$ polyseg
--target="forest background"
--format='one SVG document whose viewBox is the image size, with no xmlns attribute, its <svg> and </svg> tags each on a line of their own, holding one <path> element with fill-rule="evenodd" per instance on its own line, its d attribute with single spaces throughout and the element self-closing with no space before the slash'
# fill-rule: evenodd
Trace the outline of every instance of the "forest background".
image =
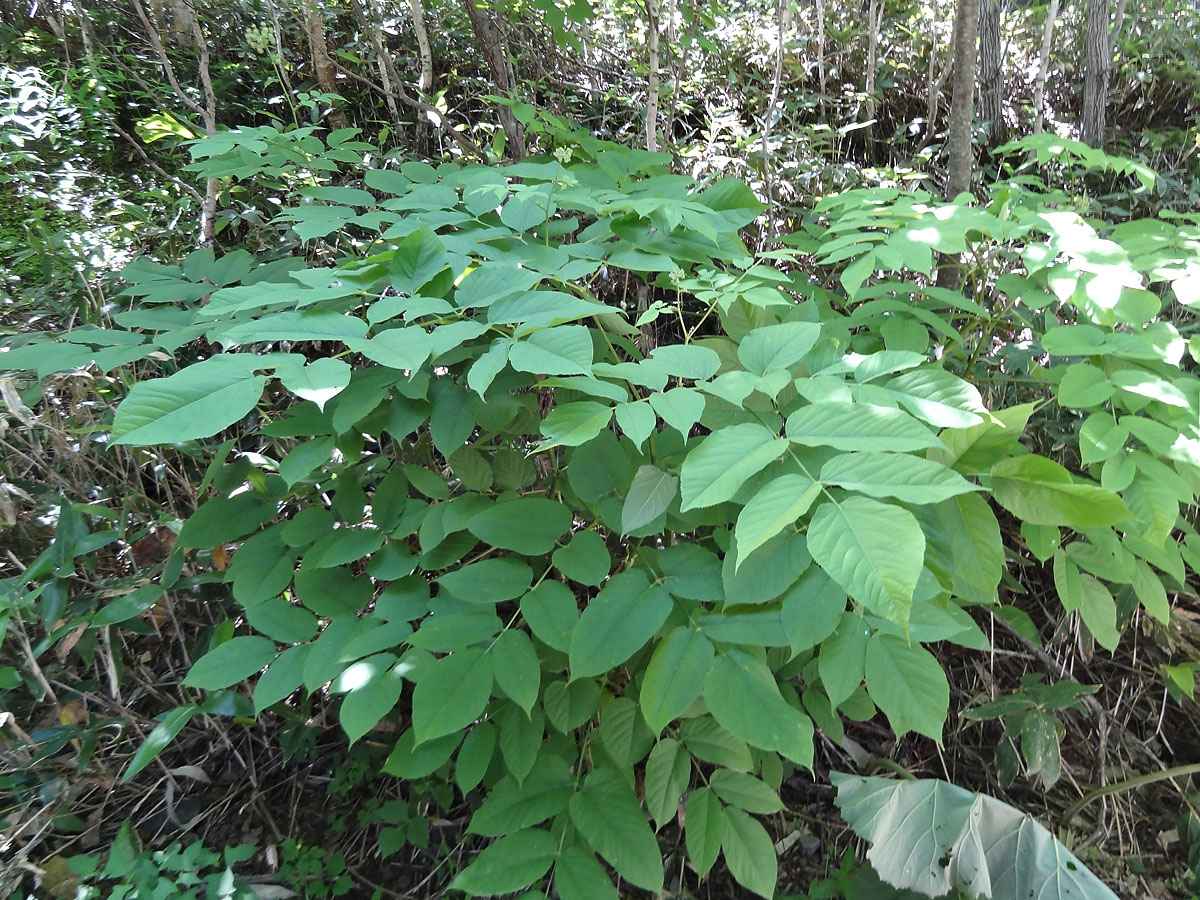
<svg viewBox="0 0 1200 900">
<path fill-rule="evenodd" d="M 0 895 L 16 897 L 541 897 L 1195 897 L 1200 874 L 1196 704 L 1200 361 L 1200 10 L 1194 2 L 719 2 L 122 0 L 102 6 L 42 1 L 0 6 L 0 396 Z"/>
</svg>

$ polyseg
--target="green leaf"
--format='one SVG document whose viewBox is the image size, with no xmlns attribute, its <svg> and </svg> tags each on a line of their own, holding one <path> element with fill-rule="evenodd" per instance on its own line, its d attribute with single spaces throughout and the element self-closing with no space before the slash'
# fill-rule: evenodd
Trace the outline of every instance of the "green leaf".
<svg viewBox="0 0 1200 900">
<path fill-rule="evenodd" d="M 595 851 L 610 863 L 616 871 L 632 884 L 652 892 L 661 891 L 663 884 L 663 865 L 656 839 L 629 784 L 613 769 L 599 768 L 587 775 L 583 788 L 570 799 L 571 821 Z"/>
<path fill-rule="evenodd" d="M 474 604 L 493 604 L 516 598 L 527 590 L 532 580 L 532 569 L 517 558 L 505 557 L 467 564 L 443 574 L 437 579 L 440 586 L 458 598 Z"/>
<path fill-rule="evenodd" d="M 788 526 L 795 523 L 809 508 L 820 492 L 820 485 L 807 476 L 799 474 L 789 474 L 778 477 L 761 488 L 747 504 L 739 515 L 735 530 L 737 549 L 735 572 L 750 554 Z"/>
<path fill-rule="evenodd" d="M 699 876 L 703 878 L 715 862 L 720 851 L 725 825 L 722 807 L 714 793 L 706 786 L 692 792 L 687 801 L 686 812 L 685 844 L 690 859 Z"/>
<path fill-rule="evenodd" d="M 606 672 L 625 661 L 654 636 L 671 611 L 672 602 L 669 594 L 662 586 L 651 585 L 645 573 L 639 570 L 630 570 L 612 577 L 585 609 L 572 635 L 569 653 L 572 680 Z"/>
<path fill-rule="evenodd" d="M 555 865 L 555 887 L 560 900 L 619 900 L 619 896 L 614 888 L 608 875 L 594 855 L 583 847 L 573 846 L 566 849 L 559 857 Z"/>
<path fill-rule="evenodd" d="M 844 610 L 840 616 L 836 627 L 831 635 L 821 643 L 821 650 L 818 659 L 818 669 L 822 686 L 832 705 L 837 707 L 854 693 L 862 683 L 865 672 L 865 658 L 871 630 L 858 613 Z"/>
<path fill-rule="evenodd" d="M 759 375 L 775 369 L 789 369 L 803 358 L 812 348 L 820 336 L 821 330 L 819 324 L 806 322 L 788 322 L 754 329 L 743 338 L 738 347 L 738 357 L 747 370 Z"/>
<path fill-rule="evenodd" d="M 642 465 L 636 473 L 622 508 L 622 532 L 628 534 L 650 524 L 667 510 L 678 493 L 679 479 L 652 465 Z"/>
<path fill-rule="evenodd" d="M 539 695 L 541 671 L 538 657 L 528 636 L 522 631 L 510 629 L 500 634 L 491 650 L 495 663 L 494 673 L 496 683 L 506 695 L 529 714 Z"/>
<path fill-rule="evenodd" d="M 731 498 L 747 479 L 783 454 L 787 449 L 789 443 L 761 425 L 750 423 L 728 426 L 708 436 L 688 453 L 680 472 L 682 510 L 715 505 Z"/>
<path fill-rule="evenodd" d="M 857 258 L 842 270 L 839 280 L 849 299 L 854 300 L 861 289 L 864 281 L 872 274 L 875 268 L 876 259 L 874 251 L 868 251 Z"/>
<path fill-rule="evenodd" d="M 1082 591 L 1079 607 L 1080 616 L 1099 644 L 1111 653 L 1117 648 L 1120 638 L 1120 633 L 1117 628 L 1117 610 L 1113 596 L 1107 587 L 1091 575 L 1081 574 L 1080 579 Z"/>
<path fill-rule="evenodd" d="M 349 385 L 352 371 L 350 365 L 342 360 L 330 357 L 322 357 L 303 366 L 289 367 L 281 367 L 276 373 L 284 387 L 303 400 L 313 401 L 322 411 L 327 402 L 337 395 Z"/>
<path fill-rule="evenodd" d="M 552 648 L 564 653 L 569 651 L 571 638 L 579 620 L 578 603 L 570 588 L 560 582 L 548 579 L 542 582 L 523 596 L 520 602 L 521 613 L 535 636 Z"/>
<path fill-rule="evenodd" d="M 547 449 L 557 446 L 578 446 L 588 442 L 606 428 L 614 412 L 610 406 L 591 401 L 579 401 L 555 407 L 542 423 L 541 431 L 546 440 L 541 445 L 541 449 Z"/>
<path fill-rule="evenodd" d="M 808 549 L 817 563 L 856 600 L 874 612 L 901 625 L 907 623 L 917 582 L 923 567 L 926 541 L 916 518 L 905 509 L 864 497 L 850 497 L 838 503 L 827 502 L 818 507 L 811 520 L 807 534 Z"/>
<path fill-rule="evenodd" d="M 587 530 L 575 533 L 566 545 L 554 551 L 552 558 L 554 565 L 563 575 L 580 584 L 598 587 L 608 575 L 612 566 L 611 556 L 603 538 L 595 531 Z"/>
<path fill-rule="evenodd" d="M 417 744 L 463 729 L 480 715 L 491 695 L 493 676 L 493 657 L 478 649 L 467 649 L 444 657 L 418 671 L 412 701 L 412 724 Z"/>
<path fill-rule="evenodd" d="M 968 474 L 985 473 L 998 461 L 1014 453 L 1030 416 L 1036 408 L 1036 404 L 1029 403 L 994 411 L 987 421 L 962 429 L 944 429 L 938 436 L 946 448 L 931 448 L 928 458 Z"/>
<path fill-rule="evenodd" d="M 392 654 L 382 653 L 352 664 L 334 682 L 334 691 L 348 691 L 339 711 L 339 721 L 352 744 L 371 730 L 393 709 L 403 689 L 403 678 L 400 670 L 392 668 L 396 660 Z"/>
<path fill-rule="evenodd" d="M 471 533 L 488 544 L 526 555 L 541 555 L 553 550 L 558 538 L 570 529 L 572 520 L 571 510 L 565 505 L 543 497 L 522 497 L 515 500 L 499 503 L 479 513 L 468 521 L 467 526 Z"/>
<path fill-rule="evenodd" d="M 134 385 L 118 408 L 113 422 L 112 443 L 138 445 L 178 443 L 211 436 L 246 416 L 258 403 L 266 383 L 267 377 L 253 374 L 253 363 L 244 359 L 251 354 L 219 355 L 187 367 L 167 377 L 142 381 Z"/>
<path fill-rule="evenodd" d="M 563 811 L 572 795 L 574 779 L 563 760 L 542 754 L 522 782 L 510 775 L 501 778 L 487 794 L 479 808 L 472 817 L 468 827 L 468 832 L 487 836 L 496 836 L 534 825 Z M 513 708 L 522 719 L 523 714 Z"/>
<path fill-rule="evenodd" d="M 159 722 L 150 733 L 134 755 L 121 778 L 122 783 L 127 782 L 154 760 L 200 710 L 196 705 L 190 705 L 174 709 L 162 716 Z"/>
<path fill-rule="evenodd" d="M 593 347 L 590 330 L 582 326 L 560 326 L 540 330 L 512 344 L 509 351 L 509 363 L 515 370 L 544 375 L 590 375 L 593 358 Z"/>
<path fill-rule="evenodd" d="M 928 368 L 911 371 L 891 380 L 886 386 L 906 409 L 936 427 L 966 428 L 978 424 L 986 410 L 977 388 L 962 379 L 941 368 Z"/>
<path fill-rule="evenodd" d="M 777 812 L 785 807 L 775 791 L 761 780 L 747 773 L 737 772 L 727 769 L 719 769 L 713 773 L 709 780 L 710 787 L 722 801 L 750 813 L 766 815 Z"/>
<path fill-rule="evenodd" d="M 292 487 L 331 459 L 335 445 L 335 439 L 331 436 L 307 440 L 294 448 L 280 463 L 278 470 L 288 487 Z"/>
<path fill-rule="evenodd" d="M 212 691 L 228 687 L 241 681 L 258 672 L 270 664 L 276 657 L 275 642 L 259 636 L 237 636 L 214 648 L 194 663 L 183 681 L 184 685 Z"/>
<path fill-rule="evenodd" d="M 640 450 L 645 441 L 654 431 L 658 416 L 646 400 L 631 403 L 620 403 L 615 408 L 615 413 L 618 426 L 634 443 L 636 447 Z"/>
<path fill-rule="evenodd" d="M 558 842 L 547 830 L 529 829 L 507 835 L 486 848 L 464 869 L 456 876 L 449 886 L 451 890 L 460 890 L 472 896 L 491 896 L 510 893 L 530 885 L 547 872 L 558 854 Z"/>
<path fill-rule="evenodd" d="M 645 365 L 658 369 L 671 375 L 694 380 L 703 380 L 712 377 L 720 367 L 720 358 L 716 352 L 706 347 L 695 345 L 670 344 L 659 347 L 652 351 Z"/>
<path fill-rule="evenodd" d="M 715 720 L 736 736 L 763 750 L 775 750 L 798 764 L 811 768 L 813 757 L 813 726 L 807 716 L 784 700 L 772 673 L 765 663 L 743 650 L 731 649 L 717 656 L 705 679 L 704 700 Z"/>
<path fill-rule="evenodd" d="M 827 446 L 846 451 L 884 450 L 900 452 L 915 451 L 939 446 L 938 438 L 922 424 L 902 410 L 859 403 L 819 402 L 803 407 L 788 417 L 785 432 L 790 441 L 806 446 Z"/>
<path fill-rule="evenodd" d="M 432 335 L 419 325 L 388 329 L 369 339 L 349 341 L 346 346 L 383 366 L 399 370 L 413 371 L 419 369 L 434 351 L 434 341 Z"/>
<path fill-rule="evenodd" d="M 646 807 L 659 830 L 677 815 L 679 802 L 689 783 L 691 770 L 690 756 L 678 741 L 665 737 L 657 743 L 651 751 L 645 765 L 644 787 Z"/>
<path fill-rule="evenodd" d="M 255 713 L 259 713 L 287 697 L 303 683 L 303 669 L 308 650 L 308 644 L 286 648 L 259 678 L 256 683 L 253 694 Z"/>
<path fill-rule="evenodd" d="M 921 504 L 936 503 L 956 495 L 972 492 L 976 488 L 955 471 L 935 462 L 905 454 L 870 451 L 844 453 L 831 459 L 822 466 L 820 477 L 822 482 L 875 497 L 894 497 L 906 503 Z"/>
<path fill-rule="evenodd" d="M 1102 369 L 1087 363 L 1077 363 L 1066 367 L 1062 378 L 1057 387 L 1057 399 L 1063 407 L 1090 408 L 1103 404 L 1112 396 L 1115 390 Z"/>
<path fill-rule="evenodd" d="M 949 703 L 949 687 L 945 674 L 935 657 L 922 647 L 890 634 L 876 632 L 867 644 L 865 670 L 867 688 L 872 700 L 888 717 L 894 732 L 899 735 L 911 730 L 927 736 L 940 743 Z"/>
<path fill-rule="evenodd" d="M 395 289 L 408 296 L 416 295 L 422 287 L 434 278 L 448 264 L 448 257 L 443 243 L 430 228 L 422 226 L 405 237 L 397 247 L 390 264 L 390 281 Z"/>
<path fill-rule="evenodd" d="M 1113 525 L 1129 516 L 1129 511 L 1117 495 L 1097 485 L 1077 483 L 1066 469 L 1049 459 L 1033 454 L 1002 460 L 992 467 L 993 495 L 998 502 L 1024 522 L 1036 525 L 1058 525 L 1080 530 Z"/>
<path fill-rule="evenodd" d="M 773 897 L 778 871 L 778 865 L 773 842 L 763 826 L 740 809 L 726 807 L 723 811 L 724 826 L 721 845 L 727 865 L 735 880 L 752 892 L 769 900 Z"/>
<path fill-rule="evenodd" d="M 646 755 L 654 742 L 654 737 L 644 722 L 634 701 L 626 697 L 618 697 L 608 702 L 602 713 L 599 733 L 603 746 L 613 761 L 623 766 L 633 766 L 640 762 Z"/>
<path fill-rule="evenodd" d="M 227 346 L 282 341 L 343 341 L 349 338 L 364 338 L 367 332 L 367 324 L 361 319 L 330 310 L 291 310 L 272 314 L 222 330 L 219 326 L 210 331 L 215 340 Z"/>
<path fill-rule="evenodd" d="M 697 629 L 687 626 L 679 626 L 668 634 L 659 644 L 647 665 L 639 699 L 645 720 L 656 735 L 670 722 L 684 713 L 702 692 L 705 678 L 712 664 L 714 652 L 711 641 Z"/>
<path fill-rule="evenodd" d="M 932 897 L 950 894 L 955 888 L 967 896 L 988 896 L 996 898 L 1039 898 L 1043 900 L 1117 900 L 1113 894 L 1034 819 L 995 799 L 932 779 L 898 781 L 831 773 L 830 777 L 837 790 L 836 802 L 844 818 L 858 836 L 872 844 L 867 857 L 880 876 L 892 885 Z"/>
<path fill-rule="evenodd" d="M 669 426 L 677 431 L 686 439 L 692 428 L 704 413 L 706 402 L 703 394 L 691 388 L 676 387 L 664 392 L 655 392 L 649 396 L 648 403 L 652 408 Z"/>
<path fill-rule="evenodd" d="M 454 776 L 455 782 L 464 796 L 478 786 L 486 774 L 494 756 L 497 741 L 496 728 L 489 720 L 475 725 L 467 735 L 457 755 Z"/>
</svg>

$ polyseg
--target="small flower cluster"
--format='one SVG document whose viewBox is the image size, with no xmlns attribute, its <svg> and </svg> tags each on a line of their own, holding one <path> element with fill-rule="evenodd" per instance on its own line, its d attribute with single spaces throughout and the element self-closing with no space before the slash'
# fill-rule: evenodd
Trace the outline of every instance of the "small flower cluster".
<svg viewBox="0 0 1200 900">
<path fill-rule="evenodd" d="M 555 158 L 559 161 L 561 165 L 565 166 L 571 161 L 573 154 L 572 148 L 568 146 L 561 146 L 552 151 Z"/>
<path fill-rule="evenodd" d="M 265 54 L 274 46 L 275 36 L 273 28 L 267 25 L 252 26 L 246 30 L 246 43 L 258 55 Z"/>
</svg>

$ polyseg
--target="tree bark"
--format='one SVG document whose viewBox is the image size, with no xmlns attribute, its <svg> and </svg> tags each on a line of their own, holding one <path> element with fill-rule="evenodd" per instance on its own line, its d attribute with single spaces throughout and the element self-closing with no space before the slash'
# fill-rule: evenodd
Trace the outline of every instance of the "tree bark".
<svg viewBox="0 0 1200 900">
<path fill-rule="evenodd" d="M 1102 149 L 1104 142 L 1108 85 L 1111 64 L 1110 46 L 1108 38 L 1108 27 L 1112 9 L 1111 0 L 1089 0 L 1086 23 L 1086 54 L 1084 78 L 1083 106 L 1080 131 L 1082 142 Z"/>
<path fill-rule="evenodd" d="M 970 190 L 973 165 L 972 130 L 977 60 L 977 40 L 980 0 L 959 0 L 954 31 L 952 97 L 947 141 L 948 149 L 948 175 L 946 189 L 946 197 L 952 199 L 962 192 Z"/>
<path fill-rule="evenodd" d="M 420 55 L 420 73 L 418 88 L 423 97 L 427 96 L 433 85 L 433 60 L 430 42 L 424 19 L 422 0 L 409 0 L 409 4 Z"/>
<path fill-rule="evenodd" d="M 482 50 L 493 83 L 498 93 L 512 100 L 516 100 L 516 87 L 513 69 L 509 54 L 507 38 L 496 13 L 492 10 L 476 5 L 476 0 L 465 0 L 467 11 L 477 40 Z M 510 156 L 518 160 L 524 158 L 526 152 L 523 127 L 510 106 L 501 105 L 498 113 L 505 135 Z"/>
<path fill-rule="evenodd" d="M 1039 61 L 1039 66 L 1034 89 L 1034 102 L 1035 119 L 1033 127 L 1033 134 L 1041 133 L 1043 128 L 1045 109 L 1045 92 L 1053 35 L 1059 8 L 1059 0 L 1050 0 L 1050 4 L 1043 30 Z"/>
<path fill-rule="evenodd" d="M 1004 63 L 1001 36 L 1001 0 L 981 0 L 979 26 L 979 81 L 981 116 L 988 124 L 989 142 L 994 145 L 1002 143 L 1007 139 L 1007 128 L 1004 118 Z"/>
<path fill-rule="evenodd" d="M 863 131 L 866 155 L 868 159 L 874 160 L 875 136 L 874 122 L 877 106 L 875 97 L 877 64 L 879 37 L 884 11 L 884 0 L 870 0 L 868 7 L 868 43 L 867 66 L 864 92 L 865 96 L 864 111 L 868 123 Z"/>
<path fill-rule="evenodd" d="M 647 16 L 647 40 L 649 60 L 649 73 L 647 89 L 646 131 L 645 138 L 646 147 L 649 152 L 657 152 L 658 111 L 660 86 L 659 71 L 660 62 L 659 50 L 660 0 L 646 0 Z"/>
<path fill-rule="evenodd" d="M 320 9 L 315 0 L 303 0 L 302 8 L 305 28 L 310 50 L 317 85 L 322 92 L 333 94 L 337 93 L 337 83 L 333 64 L 329 51 Z M 346 126 L 345 116 L 336 103 L 331 105 L 329 116 L 330 125 L 335 128 L 342 128 Z"/>
</svg>

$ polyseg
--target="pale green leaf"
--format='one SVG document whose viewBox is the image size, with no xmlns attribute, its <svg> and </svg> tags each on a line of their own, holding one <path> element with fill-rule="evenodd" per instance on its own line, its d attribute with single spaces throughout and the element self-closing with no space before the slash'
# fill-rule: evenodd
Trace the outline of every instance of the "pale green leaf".
<svg viewBox="0 0 1200 900">
<path fill-rule="evenodd" d="M 936 503 L 956 495 L 972 492 L 976 488 L 956 472 L 936 462 L 905 454 L 870 451 L 860 451 L 842 454 L 831 459 L 821 468 L 820 478 L 822 482 L 874 497 L 893 497 L 907 503 L 918 504 Z"/>
<path fill-rule="evenodd" d="M 740 809 L 727 808 L 723 811 L 724 825 L 721 845 L 727 865 L 735 880 L 753 893 L 770 900 L 773 896 L 778 873 L 778 865 L 773 842 L 763 826 Z"/>
<path fill-rule="evenodd" d="M 1024 522 L 1036 525 L 1062 525 L 1078 530 L 1113 525 L 1127 517 L 1130 512 L 1117 495 L 1097 485 L 1076 482 L 1065 468 L 1049 459 L 1033 454 L 1002 460 L 992 467 L 993 495 L 998 502 Z"/>
<path fill-rule="evenodd" d="M 735 530 L 737 549 L 735 572 L 750 554 L 788 526 L 794 524 L 809 508 L 820 492 L 820 485 L 803 474 L 789 474 L 778 477 L 760 489 L 739 514 Z"/>
<path fill-rule="evenodd" d="M 531 884 L 547 872 L 558 854 L 558 841 L 546 830 L 528 829 L 508 834 L 486 848 L 450 882 L 450 889 L 462 891 L 472 896 L 492 896 L 511 893 Z"/>
<path fill-rule="evenodd" d="M 738 357 L 747 370 L 759 375 L 775 369 L 788 369 L 797 363 L 813 348 L 822 331 L 818 324 L 806 322 L 787 322 L 754 329 L 743 338 L 738 347 Z"/>
<path fill-rule="evenodd" d="M 914 451 L 939 446 L 938 438 L 922 424 L 902 410 L 859 403 L 819 402 L 801 408 L 787 418 L 786 433 L 790 441 L 807 446 L 828 446 L 847 451 L 864 450 Z"/>
<path fill-rule="evenodd" d="M 710 789 L 705 786 L 692 792 L 687 801 L 686 814 L 685 843 L 690 861 L 700 877 L 704 877 L 715 862 L 720 851 L 725 825 L 721 803 Z"/>
<path fill-rule="evenodd" d="M 917 582 L 922 569 L 926 542 L 916 518 L 903 508 L 863 497 L 850 497 L 839 502 L 826 502 L 817 509 L 810 522 L 807 534 L 808 549 L 817 563 L 856 600 L 874 612 L 901 625 L 907 623 Z"/>
<path fill-rule="evenodd" d="M 572 679 L 601 674 L 621 664 L 649 641 L 662 625 L 671 609 L 671 597 L 663 587 L 651 584 L 645 573 L 639 570 L 630 570 L 612 577 L 601 591 L 586 607 L 572 635 L 569 656 Z"/>
<path fill-rule="evenodd" d="M 871 698 L 887 716 L 894 732 L 899 736 L 911 730 L 940 742 L 949 704 L 949 687 L 945 674 L 935 657 L 921 646 L 890 634 L 876 633 L 867 644 L 865 666 L 867 690 Z"/>
<path fill-rule="evenodd" d="M 583 847 L 571 846 L 562 852 L 555 864 L 555 887 L 559 900 L 619 900 L 619 896 L 608 875 L 594 855 Z"/>
<path fill-rule="evenodd" d="M 658 645 L 647 666 L 639 698 L 644 718 L 654 733 L 658 734 L 670 722 L 687 710 L 703 690 L 704 680 L 712 663 L 714 652 L 711 642 L 703 633 L 689 626 L 679 626 L 668 634 Z"/>
<path fill-rule="evenodd" d="M 731 649 L 717 656 L 705 679 L 704 700 L 715 720 L 738 737 L 763 750 L 775 750 L 800 765 L 811 767 L 813 759 L 813 726 L 807 716 L 784 700 L 773 675 L 765 663 L 743 650 Z"/>
<path fill-rule="evenodd" d="M 689 452 L 685 459 L 680 473 L 682 510 L 715 505 L 731 498 L 747 479 L 783 454 L 787 450 L 788 442 L 760 425 L 751 422 L 727 427 L 708 436 Z"/>
<path fill-rule="evenodd" d="M 690 756 L 680 743 L 670 738 L 664 738 L 657 743 L 651 751 L 645 765 L 644 791 L 647 809 L 659 829 L 677 815 L 679 802 L 689 783 L 691 771 Z"/>
<path fill-rule="evenodd" d="M 213 691 L 228 687 L 245 679 L 266 667 L 276 658 L 276 647 L 274 642 L 260 636 L 237 636 L 211 650 L 193 664 L 183 682 L 187 686 Z"/>
<path fill-rule="evenodd" d="M 633 884 L 651 892 L 661 891 L 663 884 L 662 858 L 656 839 L 629 783 L 616 770 L 599 767 L 588 775 L 582 788 L 570 800 L 571 821 L 595 851 L 608 861 L 619 874 Z"/>
<path fill-rule="evenodd" d="M 636 472 L 623 506 L 621 529 L 623 533 L 628 534 L 650 524 L 667 510 L 678 493 L 679 485 L 678 478 L 652 465 L 643 465 Z"/>
<path fill-rule="evenodd" d="M 537 654 L 528 636 L 522 631 L 510 629 L 500 633 L 491 649 L 494 659 L 494 674 L 496 683 L 509 698 L 529 714 L 539 695 L 541 671 Z"/>
<path fill-rule="evenodd" d="M 417 672 L 412 701 L 412 725 L 417 744 L 462 730 L 479 716 L 491 695 L 493 679 L 493 657 L 479 649 L 466 649 L 441 658 Z"/>
<path fill-rule="evenodd" d="M 593 347 L 590 330 L 584 327 L 566 325 L 540 330 L 512 344 L 509 351 L 509 362 L 515 370 L 544 375 L 590 375 L 593 358 Z"/>
</svg>

